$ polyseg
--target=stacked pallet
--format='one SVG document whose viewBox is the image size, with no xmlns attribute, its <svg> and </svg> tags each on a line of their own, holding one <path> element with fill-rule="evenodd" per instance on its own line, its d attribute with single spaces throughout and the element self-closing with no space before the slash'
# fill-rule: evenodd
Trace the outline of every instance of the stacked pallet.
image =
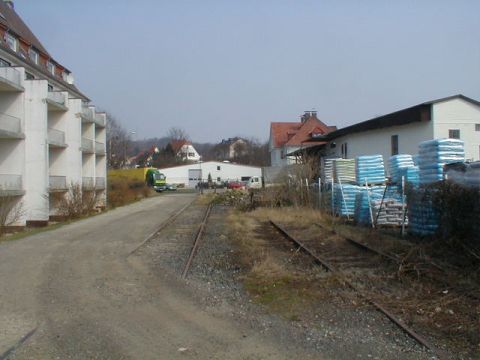
<svg viewBox="0 0 480 360">
<path fill-rule="evenodd" d="M 405 168 L 401 170 L 400 174 L 402 175 L 400 176 L 404 176 L 405 182 L 407 184 L 413 185 L 414 186 L 418 186 L 420 181 L 419 178 L 419 170 L 418 166 L 414 166 L 406 168 Z"/>
<path fill-rule="evenodd" d="M 400 200 L 393 198 L 385 198 L 382 203 L 382 199 L 377 199 L 372 201 L 372 208 L 374 219 L 377 219 L 376 225 L 384 225 L 397 226 L 402 225 L 404 217 L 404 206 Z M 409 219 L 405 218 L 405 224 L 408 224 L 408 220 Z"/>
<path fill-rule="evenodd" d="M 385 181 L 385 170 L 384 163 L 382 155 L 370 155 L 368 156 L 358 156 L 356 159 L 356 181 L 358 185 L 363 185 L 368 181 L 368 184 L 383 184 Z"/>
<path fill-rule="evenodd" d="M 389 162 L 389 172 L 391 179 L 393 183 L 401 183 L 402 176 L 404 176 L 405 171 L 409 168 L 415 167 L 412 156 L 407 154 L 401 154 L 395 155 L 390 157 Z"/>
<path fill-rule="evenodd" d="M 333 207 L 335 214 L 342 216 L 350 216 L 354 214 L 355 210 L 355 197 L 359 190 L 359 186 L 348 184 L 335 184 L 334 187 L 333 203 Z"/>
<path fill-rule="evenodd" d="M 336 183 L 355 183 L 355 159 L 335 159 L 333 162 L 334 175 L 334 179 Z"/>
<path fill-rule="evenodd" d="M 331 183 L 334 178 L 334 161 L 338 159 L 334 158 L 332 159 L 322 159 L 321 177 L 324 184 L 331 184 Z"/>
<path fill-rule="evenodd" d="M 418 189 L 413 189 L 407 198 L 409 225 L 409 232 L 414 235 L 423 236 L 433 235 L 439 227 L 439 213 L 434 209 L 432 199 L 435 190 L 423 188 Z"/>
<path fill-rule="evenodd" d="M 381 201 L 384 192 L 385 186 L 373 186 L 371 187 L 360 187 L 356 195 L 355 202 L 355 211 L 354 218 L 356 223 L 369 225 L 371 222 L 370 205 L 372 201 L 377 200 Z"/>
<path fill-rule="evenodd" d="M 427 184 L 443 180 L 444 176 L 444 166 L 447 164 L 459 162 L 464 162 L 465 158 L 464 143 L 463 141 L 456 139 L 436 139 L 433 140 L 422 142 L 419 147 L 419 156 L 418 160 L 420 184 Z"/>
</svg>

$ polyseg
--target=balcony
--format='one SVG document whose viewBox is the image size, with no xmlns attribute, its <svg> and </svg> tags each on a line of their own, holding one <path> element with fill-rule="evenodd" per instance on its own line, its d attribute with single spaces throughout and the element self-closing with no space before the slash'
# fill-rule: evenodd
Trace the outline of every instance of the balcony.
<svg viewBox="0 0 480 360">
<path fill-rule="evenodd" d="M 66 97 L 64 93 L 60 92 L 48 92 L 46 100 L 48 108 L 48 111 L 60 111 L 64 112 L 69 110 L 66 106 Z"/>
<path fill-rule="evenodd" d="M 94 123 L 95 121 L 95 115 L 94 110 L 95 109 L 84 106 L 82 106 L 82 110 L 80 114 L 81 120 L 82 118 L 82 123 Z"/>
<path fill-rule="evenodd" d="M 0 196 L 19 196 L 25 193 L 23 189 L 22 180 L 22 176 L 20 175 L 4 174 L 0 174 Z"/>
<path fill-rule="evenodd" d="M 60 130 L 48 128 L 48 144 L 52 147 L 62 148 L 66 148 L 68 146 L 65 141 L 65 132 Z"/>
<path fill-rule="evenodd" d="M 0 138 L 7 139 L 21 139 L 26 138 L 22 132 L 21 125 L 21 119 L 16 117 L 5 114 L 0 114 Z"/>
<path fill-rule="evenodd" d="M 105 155 L 106 151 L 105 150 L 105 144 L 100 142 L 95 142 L 95 154 L 98 155 Z"/>
<path fill-rule="evenodd" d="M 94 141 L 90 139 L 83 137 L 82 136 L 81 145 L 81 151 L 85 153 L 89 153 L 91 154 L 95 153 L 94 145 Z"/>
<path fill-rule="evenodd" d="M 105 177 L 96 177 L 95 180 L 95 189 L 98 190 L 104 190 L 106 185 Z"/>
<path fill-rule="evenodd" d="M 103 113 L 96 113 L 95 116 L 95 124 L 99 127 L 100 127 L 104 128 L 106 125 L 106 115 Z"/>
<path fill-rule="evenodd" d="M 82 177 L 82 189 L 85 190 L 94 190 L 95 188 L 95 178 L 93 177 Z"/>
<path fill-rule="evenodd" d="M 66 176 L 49 176 L 49 192 L 58 192 L 67 191 L 68 189 L 66 180 Z"/>
<path fill-rule="evenodd" d="M 11 92 L 23 92 L 24 88 L 21 82 L 21 73 L 13 67 L 0 67 L 0 91 Z"/>
</svg>

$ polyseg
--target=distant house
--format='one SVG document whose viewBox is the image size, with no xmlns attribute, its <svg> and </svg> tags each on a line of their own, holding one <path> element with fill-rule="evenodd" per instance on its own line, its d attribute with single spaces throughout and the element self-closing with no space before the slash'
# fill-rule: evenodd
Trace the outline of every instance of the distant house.
<svg viewBox="0 0 480 360">
<path fill-rule="evenodd" d="M 239 137 L 235 137 L 233 138 L 223 139 L 220 144 L 217 145 L 215 149 L 215 155 L 218 159 L 227 160 L 232 160 L 243 155 L 247 154 L 247 148 L 249 144 L 248 141 Z"/>
<path fill-rule="evenodd" d="M 191 161 L 198 162 L 201 158 L 199 154 L 193 146 L 191 142 L 187 140 L 172 140 L 169 145 L 172 150 L 174 155 L 184 161 Z"/>
<path fill-rule="evenodd" d="M 317 143 L 316 147 L 308 148 L 307 152 L 320 151 L 321 156 L 330 157 L 355 158 L 356 156 L 363 155 L 382 154 L 385 160 L 395 154 L 417 154 L 419 143 L 428 140 L 443 138 L 452 138 L 464 140 L 465 146 L 465 155 L 467 160 L 480 160 L 480 102 L 459 94 L 448 97 L 429 101 L 368 120 L 331 132 L 321 140 L 326 142 L 322 145 L 318 145 L 318 139 L 311 137 L 312 142 Z"/>
<path fill-rule="evenodd" d="M 318 145 L 325 144 L 324 139 L 315 141 L 314 138 L 320 138 L 337 129 L 335 126 L 329 126 L 318 119 L 315 111 L 305 112 L 300 122 L 272 122 L 270 130 L 269 150 L 271 157 L 271 166 L 283 166 L 295 163 L 295 157 L 287 154 L 303 148 Z"/>
<path fill-rule="evenodd" d="M 143 167 L 148 166 L 152 166 L 154 155 L 160 153 L 159 149 L 155 146 L 151 146 L 148 150 L 140 152 L 135 156 L 129 159 L 128 160 L 128 165 L 131 166 L 138 166 Z"/>
</svg>

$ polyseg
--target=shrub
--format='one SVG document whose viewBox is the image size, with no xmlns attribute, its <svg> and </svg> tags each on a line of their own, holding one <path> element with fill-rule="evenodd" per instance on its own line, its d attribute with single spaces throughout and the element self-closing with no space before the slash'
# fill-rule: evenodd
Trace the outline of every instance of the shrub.
<svg viewBox="0 0 480 360">
<path fill-rule="evenodd" d="M 24 214 L 23 204 L 20 200 L 21 198 L 17 196 L 10 195 L 6 192 L 0 189 L 0 235 L 4 234 L 6 227 L 7 227 L 19 221 Z"/>
</svg>

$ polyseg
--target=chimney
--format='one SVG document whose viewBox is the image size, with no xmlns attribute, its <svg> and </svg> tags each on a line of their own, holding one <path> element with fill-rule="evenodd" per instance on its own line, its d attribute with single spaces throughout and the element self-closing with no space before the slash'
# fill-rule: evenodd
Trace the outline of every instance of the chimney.
<svg viewBox="0 0 480 360">
<path fill-rule="evenodd" d="M 13 0 L 3 0 L 5 4 L 11 8 L 12 9 L 14 9 L 14 4 Z"/>
</svg>

